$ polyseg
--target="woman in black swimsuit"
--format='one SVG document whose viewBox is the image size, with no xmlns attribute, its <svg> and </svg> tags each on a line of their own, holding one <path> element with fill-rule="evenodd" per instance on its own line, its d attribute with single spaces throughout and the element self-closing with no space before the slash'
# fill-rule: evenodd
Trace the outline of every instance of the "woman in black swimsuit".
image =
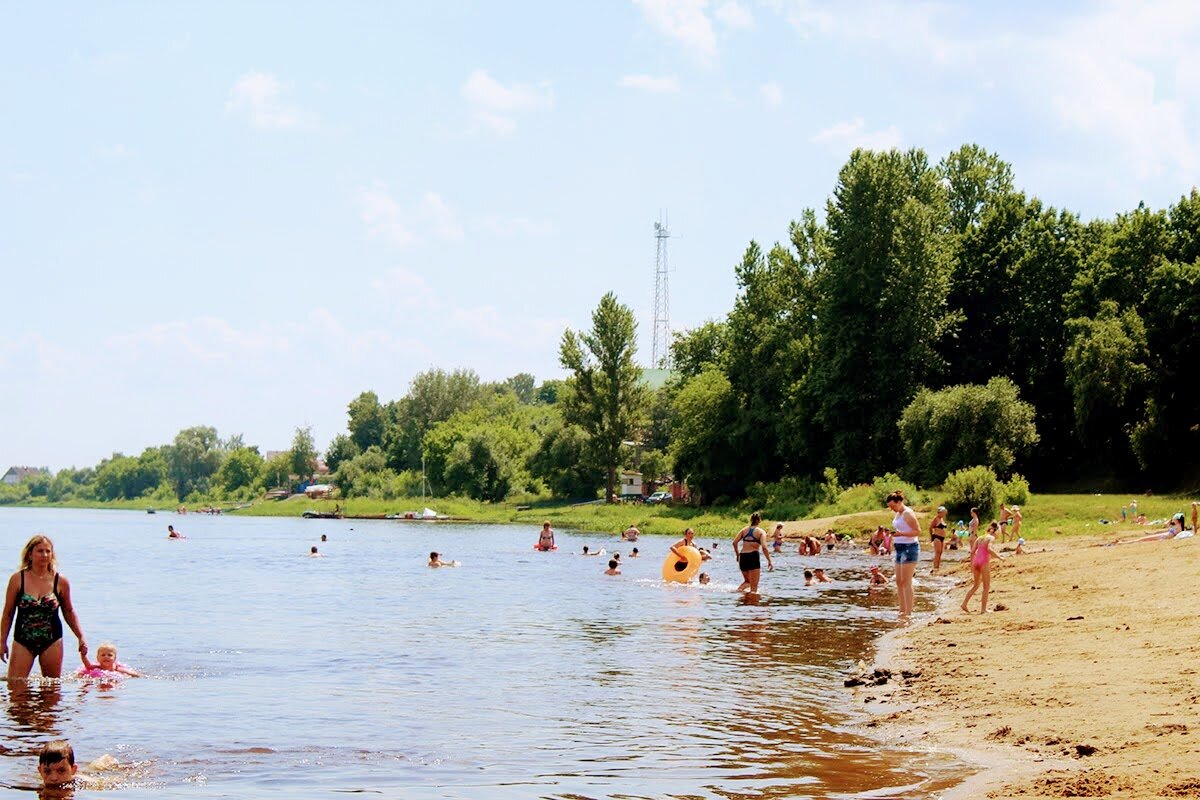
<svg viewBox="0 0 1200 800">
<path fill-rule="evenodd" d="M 71 602 L 69 581 L 55 571 L 57 566 L 52 540 L 41 534 L 33 536 L 23 549 L 21 569 L 10 577 L 6 591 L 0 635 L 0 661 L 8 661 L 8 680 L 27 678 L 36 659 L 39 663 L 43 678 L 57 678 L 61 676 L 63 658 L 62 623 L 59 618 L 59 611 L 77 638 L 80 655 L 86 655 L 88 648 Z M 10 659 L 8 639 L 9 631 L 13 629 L 13 642 Z M 15 630 L 13 626 L 14 613 L 16 617 Z"/>
<path fill-rule="evenodd" d="M 939 506 L 937 513 L 930 523 L 929 529 L 934 552 L 932 571 L 935 573 L 939 571 L 944 545 L 945 547 L 947 509 L 943 506 Z"/>
<path fill-rule="evenodd" d="M 763 548 L 766 533 L 758 526 L 761 521 L 761 514 L 755 511 L 750 518 L 750 524 L 739 532 L 733 541 L 733 550 L 743 576 L 743 583 L 738 587 L 738 591 L 747 591 L 751 594 L 757 594 L 761 569 L 760 554 L 766 557 L 769 571 L 773 571 L 773 564 L 769 552 Z"/>
</svg>

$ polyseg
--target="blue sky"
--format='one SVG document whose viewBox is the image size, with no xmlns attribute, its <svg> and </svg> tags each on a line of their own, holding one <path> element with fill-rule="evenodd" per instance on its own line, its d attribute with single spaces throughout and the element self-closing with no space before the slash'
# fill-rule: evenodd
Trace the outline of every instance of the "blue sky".
<svg viewBox="0 0 1200 800">
<path fill-rule="evenodd" d="M 528 370 L 542 379 L 561 376 L 555 352 L 564 327 L 583 328 L 601 294 L 611 289 L 638 314 L 646 361 L 652 324 L 654 221 L 670 211 L 671 321 L 678 330 L 727 313 L 736 292 L 732 269 L 749 239 L 773 243 L 805 207 L 823 208 L 840 166 L 854 147 L 923 147 L 935 161 L 963 142 L 977 142 L 1012 162 L 1020 188 L 1087 218 L 1171 203 L 1194 186 L 1200 162 L 1200 6 L 1187 2 L 944 3 L 681 0 L 502 3 L 445 0 L 434 3 L 0 3 L 0 274 L 6 299 L 0 336 L 0 470 L 10 464 L 81 466 L 169 441 L 180 428 L 207 423 L 265 449 L 286 448 L 297 425 L 311 425 L 320 447 L 345 426 L 345 405 L 364 389 L 399 398 L 415 373 L 434 366 L 471 368 L 490 381 Z"/>
</svg>

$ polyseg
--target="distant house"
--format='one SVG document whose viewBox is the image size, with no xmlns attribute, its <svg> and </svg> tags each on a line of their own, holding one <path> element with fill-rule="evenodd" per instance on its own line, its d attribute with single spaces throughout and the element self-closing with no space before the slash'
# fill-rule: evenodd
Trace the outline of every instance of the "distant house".
<svg viewBox="0 0 1200 800">
<path fill-rule="evenodd" d="M 619 495 L 623 497 L 643 496 L 643 490 L 642 473 L 625 470 L 619 471 Z"/>
<path fill-rule="evenodd" d="M 12 485 L 18 485 L 24 478 L 41 473 L 48 473 L 49 469 L 24 466 L 20 467 L 12 466 L 8 470 L 0 480 L 3 484 Z"/>
</svg>

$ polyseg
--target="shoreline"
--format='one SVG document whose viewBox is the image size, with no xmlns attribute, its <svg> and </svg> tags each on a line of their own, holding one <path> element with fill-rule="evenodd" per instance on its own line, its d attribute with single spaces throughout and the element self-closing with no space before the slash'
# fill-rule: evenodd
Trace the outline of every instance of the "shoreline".
<svg viewBox="0 0 1200 800">
<path fill-rule="evenodd" d="M 993 565 L 991 614 L 964 614 L 959 607 L 971 574 L 961 561 L 943 570 L 956 583 L 943 591 L 935 610 L 911 626 L 884 634 L 877 644 L 876 665 L 891 669 L 898 679 L 871 690 L 878 698 L 866 708 L 874 716 L 868 724 L 890 741 L 959 758 L 972 772 L 957 786 L 938 795 L 945 800 L 973 797 L 1192 797 L 1200 795 L 1200 653 L 1191 596 L 1200 584 L 1200 540 L 1189 539 L 1098 548 L 1096 539 L 1061 542 Z M 899 677 L 902 670 L 918 673 L 909 679 Z"/>
</svg>

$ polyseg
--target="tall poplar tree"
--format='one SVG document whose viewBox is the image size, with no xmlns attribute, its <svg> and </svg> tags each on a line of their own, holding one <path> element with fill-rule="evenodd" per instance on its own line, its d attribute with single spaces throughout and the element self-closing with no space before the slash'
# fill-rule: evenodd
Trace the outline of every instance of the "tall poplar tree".
<svg viewBox="0 0 1200 800">
<path fill-rule="evenodd" d="M 896 426 L 902 410 L 941 365 L 936 346 L 957 318 L 947 313 L 947 296 L 952 268 L 952 248 L 946 190 L 922 150 L 875 152 L 856 149 L 842 170 L 827 212 L 829 259 L 816 278 L 818 298 L 816 356 L 803 388 L 818 424 L 828 434 L 830 463 L 851 480 L 864 480 L 888 470 L 899 461 L 900 450 Z"/>
<path fill-rule="evenodd" d="M 622 444 L 635 430 L 640 420 L 646 400 L 646 388 L 641 382 L 641 371 L 634 359 L 636 352 L 636 324 L 632 310 L 618 302 L 614 294 L 610 292 L 602 297 L 592 316 L 592 329 L 587 332 L 564 331 L 560 347 L 560 364 L 574 373 L 566 382 L 565 391 L 560 397 L 566 422 L 576 424 L 589 435 L 591 451 L 597 463 L 606 472 L 606 501 L 611 502 L 614 496 Z"/>
</svg>

